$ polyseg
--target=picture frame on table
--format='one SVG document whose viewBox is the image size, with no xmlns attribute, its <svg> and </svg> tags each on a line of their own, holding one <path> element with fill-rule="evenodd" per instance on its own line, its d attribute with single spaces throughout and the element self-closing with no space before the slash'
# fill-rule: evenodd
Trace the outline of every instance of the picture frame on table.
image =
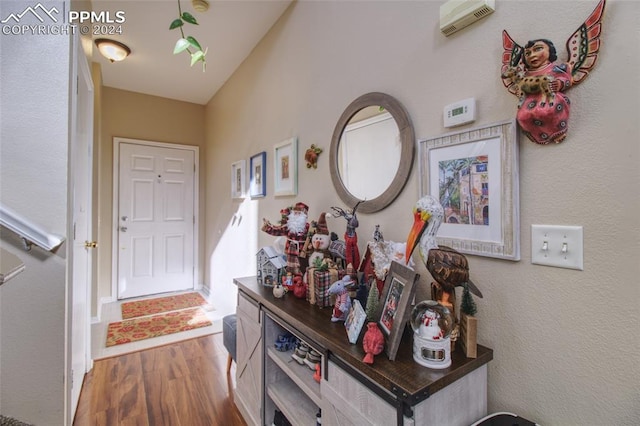
<svg viewBox="0 0 640 426">
<path fill-rule="evenodd" d="M 282 141 L 274 146 L 274 196 L 286 196 L 297 195 L 297 140 L 295 137 Z"/>
<path fill-rule="evenodd" d="M 416 285 L 415 285 L 420 276 L 412 269 L 395 261 L 391 261 L 391 266 L 387 275 L 375 316 L 379 327 L 385 337 L 385 351 L 389 359 L 394 361 L 402 338 L 406 322 L 410 313 L 409 309 L 415 295 Z"/>
<path fill-rule="evenodd" d="M 250 197 L 254 198 L 265 197 L 266 195 L 266 152 L 262 152 L 254 155 L 250 158 L 250 178 L 249 182 L 250 190 Z"/>
<path fill-rule="evenodd" d="M 519 168 L 518 131 L 516 121 L 510 120 L 419 141 L 419 159 L 420 197 L 430 194 L 436 197 L 444 207 L 445 217 L 437 233 L 437 242 L 467 254 L 498 258 L 516 261 L 520 260 L 519 217 Z"/>
<path fill-rule="evenodd" d="M 246 165 L 246 160 L 240 160 L 235 162 L 231 166 L 231 195 L 232 199 L 237 199 L 244 198 L 246 194 L 246 173 L 245 169 Z"/>
<path fill-rule="evenodd" d="M 356 344 L 359 337 L 364 324 L 366 320 L 366 314 L 359 300 L 354 299 L 351 307 L 344 324 L 347 332 L 348 339 L 351 344 Z"/>
</svg>

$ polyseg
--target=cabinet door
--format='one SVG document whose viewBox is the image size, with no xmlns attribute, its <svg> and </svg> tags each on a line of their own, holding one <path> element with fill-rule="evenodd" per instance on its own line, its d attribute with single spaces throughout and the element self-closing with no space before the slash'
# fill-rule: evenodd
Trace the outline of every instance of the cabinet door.
<svg viewBox="0 0 640 426">
<path fill-rule="evenodd" d="M 237 313 L 237 355 L 236 380 L 237 386 L 236 393 L 237 405 L 247 423 L 257 425 L 261 424 L 262 394 L 262 364 L 263 358 L 261 325 L 259 308 L 240 295 Z"/>
<path fill-rule="evenodd" d="M 323 380 L 321 384 L 322 404 L 322 426 L 331 425 L 347 426 L 354 425 L 392 425 L 397 423 L 397 412 L 395 408 L 334 363 L 329 360 L 328 365 L 328 380 Z"/>
</svg>

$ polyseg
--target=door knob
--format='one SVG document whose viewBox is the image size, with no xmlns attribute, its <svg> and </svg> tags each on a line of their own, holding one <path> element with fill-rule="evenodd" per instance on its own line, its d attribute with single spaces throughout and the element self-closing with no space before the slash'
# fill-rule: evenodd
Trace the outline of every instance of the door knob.
<svg viewBox="0 0 640 426">
<path fill-rule="evenodd" d="M 128 228 L 124 226 L 121 226 L 120 229 L 121 232 L 127 232 L 127 230 Z"/>
<path fill-rule="evenodd" d="M 85 248 L 96 248 L 97 246 L 97 242 L 95 241 L 90 241 L 92 242 L 87 241 L 86 240 L 84 244 Z"/>
</svg>

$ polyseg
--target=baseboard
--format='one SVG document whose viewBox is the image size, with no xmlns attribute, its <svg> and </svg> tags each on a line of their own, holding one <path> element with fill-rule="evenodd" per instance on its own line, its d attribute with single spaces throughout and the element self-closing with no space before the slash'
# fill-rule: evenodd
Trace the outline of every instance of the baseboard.
<svg viewBox="0 0 640 426">
<path fill-rule="evenodd" d="M 97 324 L 101 322 L 102 306 L 105 304 L 111 303 L 115 301 L 112 297 L 105 297 L 101 298 L 98 304 L 97 311 L 97 316 L 91 318 L 91 324 Z"/>
<path fill-rule="evenodd" d="M 203 284 L 199 284 L 195 289 L 195 290 L 200 292 L 207 300 L 211 295 L 209 287 L 204 286 Z"/>
</svg>

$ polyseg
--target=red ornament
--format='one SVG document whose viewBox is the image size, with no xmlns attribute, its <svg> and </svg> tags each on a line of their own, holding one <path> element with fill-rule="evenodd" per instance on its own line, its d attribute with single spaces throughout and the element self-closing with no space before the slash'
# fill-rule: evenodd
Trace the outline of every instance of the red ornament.
<svg viewBox="0 0 640 426">
<path fill-rule="evenodd" d="M 384 336 L 379 328 L 376 322 L 369 322 L 367 325 L 367 330 L 363 338 L 363 348 L 365 352 L 365 357 L 363 358 L 363 362 L 369 364 L 373 364 L 374 360 L 374 356 L 380 354 L 384 348 Z"/>
<path fill-rule="evenodd" d="M 303 281 L 302 276 L 298 275 L 296 275 L 293 279 L 293 294 L 298 298 L 306 298 L 307 288 L 306 284 L 303 283 Z"/>
</svg>

